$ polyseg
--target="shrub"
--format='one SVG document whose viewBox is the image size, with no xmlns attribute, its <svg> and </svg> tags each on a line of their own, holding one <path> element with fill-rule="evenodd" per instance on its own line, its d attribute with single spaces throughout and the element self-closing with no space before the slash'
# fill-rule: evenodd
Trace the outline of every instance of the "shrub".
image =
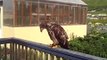
<svg viewBox="0 0 107 60">
<path fill-rule="evenodd" d="M 69 45 L 71 50 L 79 51 L 85 53 L 97 56 L 102 57 L 103 57 L 107 58 L 107 33 L 100 33 L 98 34 L 88 34 L 87 36 L 81 37 L 77 37 L 69 41 Z"/>
</svg>

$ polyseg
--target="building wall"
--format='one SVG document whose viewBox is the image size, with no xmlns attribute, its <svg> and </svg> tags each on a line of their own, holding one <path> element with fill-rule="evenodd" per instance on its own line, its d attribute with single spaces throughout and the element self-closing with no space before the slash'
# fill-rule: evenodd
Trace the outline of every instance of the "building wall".
<svg viewBox="0 0 107 60">
<path fill-rule="evenodd" d="M 13 6 L 14 8 L 13 1 L 13 0 L 3 0 L 3 25 L 8 26 L 12 26 L 13 24 L 14 16 L 13 13 L 14 15 L 13 11 L 14 13 L 14 9 Z"/>
<path fill-rule="evenodd" d="M 38 26 L 34 27 L 36 26 L 32 26 L 30 27 L 13 27 L 15 28 L 11 27 L 4 27 L 4 37 L 14 37 L 28 40 L 41 43 L 48 44 L 52 43 L 52 42 L 49 37 L 47 31 L 45 30 L 42 32 L 40 32 L 40 28 Z M 69 26 L 64 26 L 62 27 L 66 30 L 68 37 L 69 35 L 69 41 L 72 36 L 73 33 L 75 36 L 79 36 L 84 37 L 82 36 L 86 35 L 87 29 L 87 25 L 67 25 Z"/>
<path fill-rule="evenodd" d="M 14 37 L 14 31 L 13 27 L 5 26 L 3 26 L 3 37 L 6 38 Z"/>
<path fill-rule="evenodd" d="M 47 44 L 52 43 L 52 42 L 49 37 L 46 30 L 45 30 L 41 33 L 38 26 L 39 24 L 40 23 L 46 21 L 51 22 L 55 22 L 61 25 L 65 25 L 63 26 L 70 38 L 72 34 L 72 33 L 76 36 L 81 36 L 86 35 L 87 31 L 86 20 L 87 7 L 86 5 L 74 4 L 68 4 L 49 2 L 47 1 L 46 3 L 45 1 L 41 2 L 41 3 L 35 0 L 36 1 L 20 0 L 5 0 L 3 4 L 4 8 L 4 19 L 3 21 L 4 25 L 3 30 L 4 28 L 3 32 L 3 36 L 6 37 L 14 37 L 23 39 L 30 40 L 37 42 L 39 42 Z"/>
<path fill-rule="evenodd" d="M 2 32 L 3 28 L 2 30 L 3 26 L 3 8 L 4 7 L 0 6 L 0 38 L 2 38 Z"/>
</svg>

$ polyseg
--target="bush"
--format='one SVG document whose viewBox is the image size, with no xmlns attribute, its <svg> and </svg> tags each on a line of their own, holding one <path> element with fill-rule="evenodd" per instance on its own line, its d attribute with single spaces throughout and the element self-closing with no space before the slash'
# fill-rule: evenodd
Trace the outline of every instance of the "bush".
<svg viewBox="0 0 107 60">
<path fill-rule="evenodd" d="M 86 36 L 82 37 L 78 37 L 71 40 L 69 42 L 70 49 L 73 50 L 78 51 L 89 54 L 101 57 L 103 57 L 107 58 L 107 33 L 100 33 L 98 34 L 89 34 Z"/>
</svg>

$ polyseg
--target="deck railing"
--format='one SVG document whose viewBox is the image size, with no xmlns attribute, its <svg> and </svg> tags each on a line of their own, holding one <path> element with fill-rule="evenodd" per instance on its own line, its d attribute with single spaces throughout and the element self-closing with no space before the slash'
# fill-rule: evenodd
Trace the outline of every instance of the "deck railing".
<svg viewBox="0 0 107 60">
<path fill-rule="evenodd" d="M 59 48 L 51 48 L 46 45 L 38 43 L 27 41 L 19 39 L 12 38 L 8 39 L 10 38 L 3 38 L 5 39 L 0 39 L 0 60 L 103 60 L 103 58 L 101 58 L 85 54 L 77 52 L 67 50 Z"/>
</svg>

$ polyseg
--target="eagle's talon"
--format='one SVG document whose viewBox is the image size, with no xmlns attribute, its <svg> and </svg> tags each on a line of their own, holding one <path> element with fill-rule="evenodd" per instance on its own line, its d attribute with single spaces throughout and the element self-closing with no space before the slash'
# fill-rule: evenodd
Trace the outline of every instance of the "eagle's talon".
<svg viewBox="0 0 107 60">
<path fill-rule="evenodd" d="M 50 44 L 49 47 L 54 48 L 60 48 L 60 45 L 58 45 Z"/>
<path fill-rule="evenodd" d="M 53 44 L 50 44 L 49 47 L 53 47 Z"/>
<path fill-rule="evenodd" d="M 57 45 L 52 44 L 50 44 L 49 47 L 53 48 Z"/>
</svg>

